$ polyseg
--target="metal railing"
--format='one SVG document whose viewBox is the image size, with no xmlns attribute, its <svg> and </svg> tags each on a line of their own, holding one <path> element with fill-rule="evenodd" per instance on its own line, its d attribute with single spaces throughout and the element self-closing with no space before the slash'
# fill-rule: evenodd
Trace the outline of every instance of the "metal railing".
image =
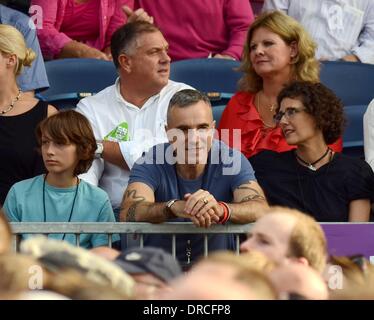
<svg viewBox="0 0 374 320">
<path fill-rule="evenodd" d="M 108 246 L 112 248 L 112 234 L 135 234 L 140 236 L 140 246 L 143 247 L 145 234 L 166 234 L 172 236 L 171 245 L 173 258 L 176 258 L 176 235 L 181 234 L 198 234 L 204 236 L 204 256 L 207 256 L 209 251 L 208 244 L 208 236 L 214 234 L 234 234 L 236 253 L 239 254 L 240 240 L 240 234 L 247 234 L 253 224 L 238 225 L 234 224 L 220 225 L 214 225 L 207 229 L 195 227 L 192 223 L 182 222 L 168 222 L 160 224 L 119 222 L 120 223 L 94 222 L 84 222 L 80 223 L 72 222 L 11 222 L 11 226 L 14 236 L 14 249 L 18 250 L 22 234 L 41 234 L 45 235 L 54 234 L 74 234 L 76 238 L 76 245 L 79 246 L 81 234 L 108 234 Z"/>
</svg>

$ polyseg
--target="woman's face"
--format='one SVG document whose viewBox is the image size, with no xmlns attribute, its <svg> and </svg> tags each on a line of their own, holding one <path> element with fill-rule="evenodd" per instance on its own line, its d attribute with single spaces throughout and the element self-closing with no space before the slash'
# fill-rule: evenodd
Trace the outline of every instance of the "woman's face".
<svg viewBox="0 0 374 320">
<path fill-rule="evenodd" d="M 316 138 L 318 136 L 322 136 L 322 132 L 317 128 L 315 120 L 313 116 L 306 112 L 306 109 L 301 100 L 296 98 L 284 98 L 281 102 L 279 111 L 277 114 L 280 126 L 283 132 L 284 136 L 286 140 L 289 145 L 299 145 L 304 143 L 309 140 Z"/>
<path fill-rule="evenodd" d="M 264 27 L 260 27 L 254 31 L 249 44 L 250 58 L 251 63 L 256 73 L 262 77 L 281 73 L 285 73 L 288 77 L 291 70 L 291 61 L 297 54 L 297 47 L 296 42 L 290 45 L 286 44 L 282 38 L 277 34 Z"/>
</svg>

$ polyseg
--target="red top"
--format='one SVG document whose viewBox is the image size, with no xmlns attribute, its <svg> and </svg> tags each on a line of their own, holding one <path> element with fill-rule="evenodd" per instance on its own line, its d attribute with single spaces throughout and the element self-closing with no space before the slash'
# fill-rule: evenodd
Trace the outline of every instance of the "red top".
<svg viewBox="0 0 374 320">
<path fill-rule="evenodd" d="M 230 100 L 222 115 L 218 128 L 220 139 L 231 147 L 238 149 L 248 158 L 264 150 L 270 150 L 278 152 L 282 152 L 297 148 L 287 144 L 280 127 L 268 128 L 264 127 L 263 122 L 254 103 L 255 94 L 246 92 L 238 92 Z M 342 152 L 342 140 L 340 137 L 334 144 L 330 145 L 331 149 L 337 152 Z M 238 139 L 232 139 L 235 133 L 233 129 L 241 129 L 241 141 Z M 223 129 L 228 129 L 228 132 L 220 131 Z"/>
</svg>

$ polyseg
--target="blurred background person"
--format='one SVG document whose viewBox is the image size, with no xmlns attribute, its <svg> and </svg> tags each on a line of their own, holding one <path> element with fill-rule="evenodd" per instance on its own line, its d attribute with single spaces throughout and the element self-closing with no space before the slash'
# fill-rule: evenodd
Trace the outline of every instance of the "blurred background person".
<svg viewBox="0 0 374 320">
<path fill-rule="evenodd" d="M 345 61 L 369 63 L 374 64 L 374 1 L 370 0 L 351 0 L 337 1 L 315 0 L 311 1 L 299 0 L 265 0 L 263 7 L 263 11 L 272 10 L 281 10 L 301 23 L 311 35 L 318 45 L 316 56 L 319 60 L 341 60 Z"/>
<path fill-rule="evenodd" d="M 197 58 L 217 58 L 237 60 L 241 59 L 246 32 L 253 21 L 254 17 L 250 3 L 246 0 L 216 0 L 212 1 L 208 0 L 204 1 L 200 0 L 180 1 L 176 4 L 175 0 L 129 0 L 128 6 L 124 8 L 126 14 L 129 22 L 140 19 L 144 19 L 149 22 L 153 21 L 160 29 L 163 33 L 170 45 L 169 54 L 173 61 Z M 148 19 L 151 15 L 152 20 Z"/>
<path fill-rule="evenodd" d="M 32 0 L 31 5 L 40 7 L 42 19 L 42 27 L 37 29 L 37 33 L 44 58 L 48 60 L 59 58 L 92 58 L 104 60 L 112 60 L 110 52 L 110 42 L 112 34 L 125 23 L 125 16 L 121 8 L 130 0 L 114 0 L 110 1 L 90 0 Z"/>
</svg>

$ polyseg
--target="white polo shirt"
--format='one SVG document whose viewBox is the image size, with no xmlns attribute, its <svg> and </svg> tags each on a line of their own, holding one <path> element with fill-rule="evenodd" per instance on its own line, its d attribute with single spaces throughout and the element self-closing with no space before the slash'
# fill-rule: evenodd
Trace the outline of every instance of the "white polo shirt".
<svg viewBox="0 0 374 320">
<path fill-rule="evenodd" d="M 192 89 L 188 85 L 169 80 L 168 84 L 160 91 L 160 93 L 149 98 L 144 105 L 140 108 L 126 101 L 120 93 L 120 82 L 118 77 L 115 84 L 103 90 L 95 95 L 82 99 L 78 104 L 76 110 L 86 116 L 90 122 L 97 140 L 107 140 L 119 142 L 121 152 L 130 169 L 138 158 L 156 144 L 167 142 L 165 128 L 167 111 L 169 102 L 174 93 L 184 89 Z M 88 172 L 79 176 L 84 180 L 100 187 L 108 193 L 113 208 L 119 208 L 122 200 L 123 194 L 127 186 L 130 172 L 101 159 L 95 159 L 91 167 Z"/>
</svg>

